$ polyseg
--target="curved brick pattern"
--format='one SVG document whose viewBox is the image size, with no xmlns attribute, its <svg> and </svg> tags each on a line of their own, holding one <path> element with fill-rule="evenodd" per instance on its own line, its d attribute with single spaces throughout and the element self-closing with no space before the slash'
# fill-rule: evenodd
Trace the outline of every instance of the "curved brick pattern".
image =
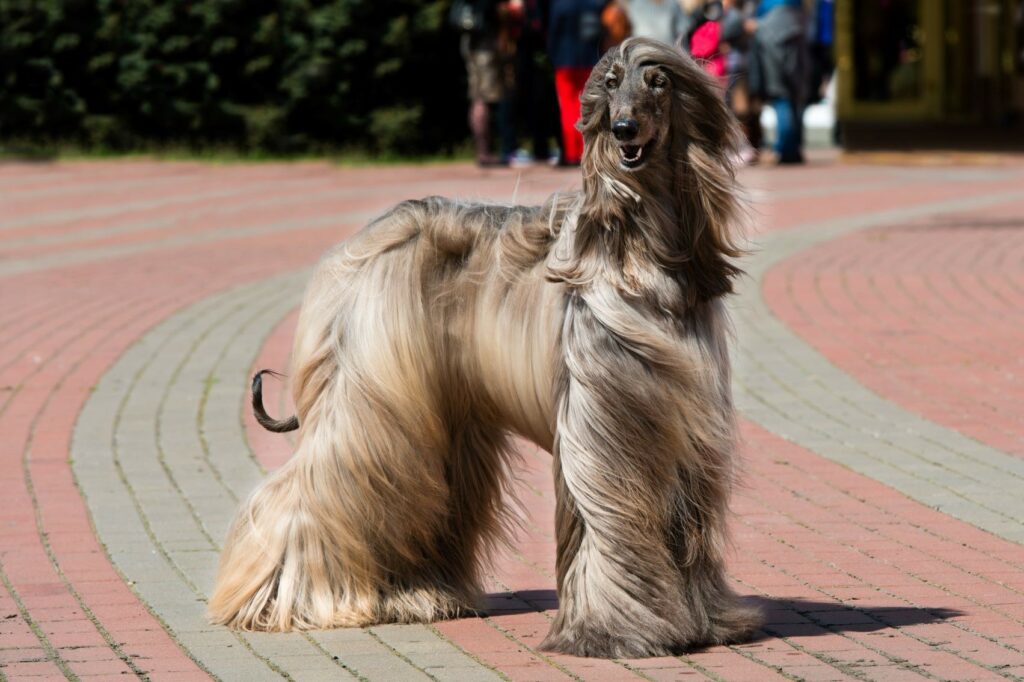
<svg viewBox="0 0 1024 682">
<path fill-rule="evenodd" d="M 823 221 L 834 222 L 841 218 L 853 228 L 861 226 L 865 215 L 887 211 L 897 220 L 903 211 L 931 204 L 941 207 L 953 197 L 961 200 L 978 199 L 998 193 L 1005 193 L 1008 199 L 1020 196 L 1024 173 L 1019 166 L 998 171 L 934 173 L 924 169 L 870 169 L 871 181 L 863 181 L 861 171 L 853 174 L 847 169 L 817 166 L 813 163 L 804 167 L 780 170 L 778 177 L 754 176 L 750 183 L 756 202 L 755 210 L 760 230 L 788 230 L 798 227 L 817 228 Z M 780 192 L 779 185 L 787 188 Z"/>
<path fill-rule="evenodd" d="M 772 268 L 765 280 L 765 295 L 774 313 L 827 358 L 869 388 L 932 421 L 948 426 L 1006 453 L 1024 457 L 1024 352 L 1024 196 L 1018 201 L 964 214 L 953 212 L 903 224 L 859 232 L 804 251 Z"/>
<path fill-rule="evenodd" d="M 750 276 L 734 306 L 739 338 L 744 339 L 737 352 L 738 402 L 745 413 L 772 431 L 888 485 L 917 500 L 1004 537 L 1024 543 L 1024 499 L 1018 494 L 1024 484 L 1024 461 L 928 421 L 872 393 L 827 360 L 773 316 L 764 300 L 759 284 L 771 266 L 812 246 L 857 230 L 956 211 L 980 210 L 1020 199 L 1020 189 L 860 215 L 762 236 L 755 256 L 747 264 Z"/>
<path fill-rule="evenodd" d="M 135 163 L 0 164 L 0 427 L 6 435 L 0 447 L 0 676 L 11 678 L 131 675 L 154 679 L 226 678 L 363 679 L 751 679 L 1023 679 L 1021 548 L 963 523 L 819 456 L 823 454 L 929 502 L 933 490 L 914 491 L 920 479 L 971 504 L 947 511 L 1012 538 L 1014 531 L 979 515 L 1012 513 L 1009 501 L 983 495 L 981 484 L 1010 488 L 1020 462 L 896 408 L 865 389 L 780 325 L 755 289 L 739 302 L 742 352 L 737 381 L 751 416 L 789 441 L 745 423 L 749 472 L 737 499 L 735 581 L 770 612 L 763 638 L 746 645 L 645 661 L 590 661 L 537 653 L 554 605 L 549 455 L 524 447 L 519 496 L 525 503 L 524 532 L 494 565 L 488 618 L 298 635 L 238 635 L 204 624 L 202 599 L 212 580 L 218 544 L 239 497 L 290 454 L 288 439 L 255 430 L 245 413 L 246 381 L 254 364 L 284 369 L 303 269 L 364 218 L 404 197 L 432 193 L 530 200 L 579 182 L 577 176 L 546 170 L 483 173 L 460 165 L 348 170 L 317 164 L 230 166 Z M 757 282 L 772 263 L 847 232 L 957 208 L 975 213 L 1020 195 L 1021 168 L 871 168 L 821 161 L 806 168 L 749 172 L 762 227 L 786 231 L 763 239 L 769 249 L 751 262 Z M 987 286 L 1006 297 L 1021 288 L 992 265 Z M 268 381 L 269 404 L 287 412 L 287 399 Z M 946 448 L 941 458 L 914 450 L 923 440 Z M 859 442 L 868 419 L 887 437 Z M 953 473 L 944 479 L 919 463 L 936 461 Z M 911 468 L 903 480 L 875 461 Z M 1015 263 L 1013 252 L 978 256 Z M 992 304 L 973 313 L 981 321 Z"/>
</svg>

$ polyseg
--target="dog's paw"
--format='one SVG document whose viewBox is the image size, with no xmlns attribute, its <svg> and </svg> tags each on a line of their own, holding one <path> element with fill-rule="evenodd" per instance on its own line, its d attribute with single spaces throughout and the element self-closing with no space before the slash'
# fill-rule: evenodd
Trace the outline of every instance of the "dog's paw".
<svg viewBox="0 0 1024 682">
<path fill-rule="evenodd" d="M 721 610 L 712 617 L 712 623 L 706 645 L 731 644 L 742 643 L 750 639 L 763 623 L 764 615 L 760 608 L 739 601 Z"/>
<path fill-rule="evenodd" d="M 611 659 L 618 658 L 644 658 L 679 654 L 685 648 L 681 642 L 669 641 L 662 643 L 657 642 L 636 632 L 609 633 L 606 629 L 592 628 L 566 628 L 557 632 L 551 631 L 540 645 L 540 650 L 576 656 Z"/>
</svg>

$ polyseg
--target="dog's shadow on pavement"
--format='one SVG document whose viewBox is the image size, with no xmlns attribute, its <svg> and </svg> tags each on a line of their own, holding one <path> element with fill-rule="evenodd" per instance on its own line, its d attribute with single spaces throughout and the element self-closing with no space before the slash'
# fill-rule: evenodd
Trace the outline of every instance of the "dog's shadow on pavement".
<svg viewBox="0 0 1024 682">
<path fill-rule="evenodd" d="M 873 632 L 913 625 L 937 623 L 963 615 L 963 611 L 942 607 L 919 607 L 881 604 L 853 605 L 836 602 L 754 596 L 747 596 L 744 601 L 761 609 L 764 615 L 764 622 L 760 631 L 745 643 L 752 643 L 779 637 L 804 637 L 851 632 Z M 553 611 L 559 607 L 556 591 L 549 589 L 491 593 L 486 596 L 484 614 L 490 616 L 499 616 Z"/>
<path fill-rule="evenodd" d="M 963 611 L 939 606 L 920 607 L 879 603 L 856 605 L 834 601 L 820 601 L 799 599 L 750 596 L 744 601 L 759 607 L 764 615 L 762 629 L 749 641 L 754 642 L 777 637 L 806 637 L 851 632 L 874 632 L 906 626 L 937 623 L 963 615 Z"/>
</svg>

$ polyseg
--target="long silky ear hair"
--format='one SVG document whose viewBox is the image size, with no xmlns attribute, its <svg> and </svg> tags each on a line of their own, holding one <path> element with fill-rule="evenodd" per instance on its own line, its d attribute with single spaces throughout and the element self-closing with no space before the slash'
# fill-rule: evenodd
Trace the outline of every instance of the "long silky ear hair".
<svg viewBox="0 0 1024 682">
<path fill-rule="evenodd" d="M 693 257 L 683 266 L 687 281 L 694 283 L 698 300 L 708 300 L 733 291 L 732 281 L 741 271 L 730 259 L 740 256 L 742 252 L 736 241 L 747 217 L 743 193 L 736 179 L 735 166 L 742 138 L 735 116 L 725 103 L 722 90 L 712 77 L 690 58 L 672 51 L 672 59 L 666 58 L 665 64 L 674 85 L 670 127 L 672 138 L 671 157 L 684 247 Z"/>
<path fill-rule="evenodd" d="M 596 66 L 581 97 L 581 119 L 578 126 L 587 141 L 583 167 L 585 196 L 584 207 L 593 213 L 582 217 L 607 226 L 626 217 L 621 214 L 644 200 L 652 190 L 639 183 L 640 174 L 622 175 L 613 170 L 619 159 L 613 138 L 605 132 L 610 124 L 608 97 L 603 85 L 603 76 L 617 60 L 627 69 L 653 64 L 660 66 L 672 81 L 672 100 L 669 127 L 669 159 L 676 213 L 680 232 L 674 241 L 682 253 L 671 261 L 678 263 L 691 305 L 732 292 L 731 279 L 742 272 L 731 260 L 743 254 L 737 240 L 747 217 L 743 194 L 736 178 L 734 165 L 742 138 L 735 118 L 724 102 L 722 90 L 710 75 L 689 57 L 661 42 L 633 37 L 607 53 Z"/>
</svg>

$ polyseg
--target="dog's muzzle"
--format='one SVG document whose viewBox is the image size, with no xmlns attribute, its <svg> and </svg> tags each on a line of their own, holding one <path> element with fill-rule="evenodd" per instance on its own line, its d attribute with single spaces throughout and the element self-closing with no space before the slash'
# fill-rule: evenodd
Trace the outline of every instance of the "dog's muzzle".
<svg viewBox="0 0 1024 682">
<path fill-rule="evenodd" d="M 621 167 L 627 170 L 634 170 L 642 166 L 648 157 L 650 152 L 656 141 L 652 138 L 643 144 L 620 144 L 619 147 Z"/>
<path fill-rule="evenodd" d="M 612 134 L 619 141 L 620 163 L 624 169 L 633 170 L 639 167 L 645 162 L 648 151 L 654 141 L 649 139 L 646 143 L 636 144 L 636 138 L 640 130 L 640 126 L 637 120 L 630 118 L 622 118 L 614 121 L 611 127 Z"/>
</svg>

